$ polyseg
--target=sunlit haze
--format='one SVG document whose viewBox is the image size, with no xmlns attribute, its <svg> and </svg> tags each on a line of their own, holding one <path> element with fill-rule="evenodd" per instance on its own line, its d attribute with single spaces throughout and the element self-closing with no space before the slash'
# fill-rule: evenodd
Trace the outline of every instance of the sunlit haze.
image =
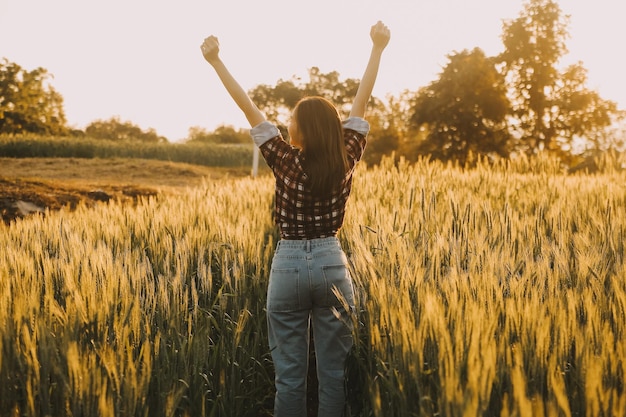
<svg viewBox="0 0 626 417">
<path fill-rule="evenodd" d="M 144 129 L 152 128 L 172 141 L 187 137 L 189 127 L 197 126 L 212 130 L 222 124 L 247 127 L 245 120 L 228 96 L 211 68 L 202 58 L 199 46 L 206 36 L 213 34 L 220 39 L 222 59 L 247 91 L 259 84 L 275 84 L 277 80 L 305 75 L 309 67 L 318 66 L 322 72 L 338 71 L 342 79 L 361 77 L 370 50 L 369 27 L 378 20 L 385 22 L 392 31 L 392 40 L 384 55 L 374 95 L 381 98 L 407 89 L 414 91 L 436 79 L 451 52 L 479 47 L 492 56 L 502 51 L 502 21 L 518 17 L 524 3 L 520 0 L 445 0 L 424 2 L 413 0 L 323 0 L 304 2 L 282 0 L 217 2 L 211 1 L 112 0 L 104 1 L 67 0 L 0 0 L 0 55 L 30 71 L 38 67 L 46 68 L 53 76 L 52 85 L 63 97 L 66 116 L 70 125 L 82 129 L 92 121 L 117 116 L 123 121 L 130 121 Z M 560 0 L 563 13 L 571 15 L 567 44 L 569 51 L 561 65 L 582 61 L 590 76 L 587 87 L 598 91 L 603 98 L 616 101 L 621 109 L 626 106 L 625 60 L 619 46 L 626 38 L 626 4 L 621 0 Z"/>
</svg>

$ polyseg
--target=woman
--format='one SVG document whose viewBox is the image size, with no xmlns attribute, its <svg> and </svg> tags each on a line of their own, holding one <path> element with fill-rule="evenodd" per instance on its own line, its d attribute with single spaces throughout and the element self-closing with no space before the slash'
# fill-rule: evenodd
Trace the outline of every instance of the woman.
<svg viewBox="0 0 626 417">
<path fill-rule="evenodd" d="M 345 206 L 351 190 L 353 171 L 365 148 L 369 125 L 363 118 L 377 75 L 382 53 L 390 38 L 389 29 L 379 21 L 369 32 L 373 43 L 369 60 L 355 97 L 349 118 L 343 124 L 334 105 L 322 97 L 306 97 L 295 106 L 288 130 L 291 144 L 284 141 L 277 127 L 269 122 L 229 72 L 219 56 L 219 43 L 215 36 L 206 37 L 201 47 L 204 58 L 212 65 L 228 92 L 245 115 L 252 128 L 250 134 L 275 175 L 275 216 L 281 237 L 273 258 L 268 287 L 267 306 L 269 341 L 276 377 L 275 416 L 306 416 L 306 384 L 309 344 L 309 324 L 313 329 L 319 387 L 319 417 L 343 415 L 345 405 L 344 374 L 345 361 L 353 342 L 345 311 L 334 291 L 339 292 L 350 307 L 354 307 L 354 295 L 345 255 L 336 236 L 343 222 Z"/>
</svg>

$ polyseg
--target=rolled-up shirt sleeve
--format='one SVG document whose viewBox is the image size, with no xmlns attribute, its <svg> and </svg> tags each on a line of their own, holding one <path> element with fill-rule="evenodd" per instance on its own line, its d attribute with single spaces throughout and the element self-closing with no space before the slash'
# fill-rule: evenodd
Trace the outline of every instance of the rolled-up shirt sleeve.
<svg viewBox="0 0 626 417">
<path fill-rule="evenodd" d="M 261 146 L 268 141 L 273 138 L 280 135 L 280 132 L 276 126 L 268 121 L 264 121 L 251 129 L 250 133 L 256 146 L 260 147 Z"/>
<path fill-rule="evenodd" d="M 369 133 L 370 127 L 369 123 L 365 119 L 358 117 L 350 117 L 343 122 L 343 128 L 353 130 L 362 135 L 365 136 Z"/>
</svg>

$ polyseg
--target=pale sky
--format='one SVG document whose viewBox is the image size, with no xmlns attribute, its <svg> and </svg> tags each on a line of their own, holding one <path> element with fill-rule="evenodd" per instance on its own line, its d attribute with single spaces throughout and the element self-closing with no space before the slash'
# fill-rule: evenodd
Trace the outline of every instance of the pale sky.
<svg viewBox="0 0 626 417">
<path fill-rule="evenodd" d="M 38 67 L 46 68 L 54 77 L 50 83 L 63 97 L 66 116 L 71 126 L 83 129 L 92 121 L 116 116 L 146 129 L 151 128 L 172 141 L 185 138 L 190 127 L 197 126 L 211 130 L 222 124 L 248 128 L 245 119 L 228 96 L 212 69 L 202 58 L 199 47 L 205 37 L 214 33 L 220 40 L 222 58 L 246 91 L 260 84 L 274 85 L 278 80 L 305 75 L 310 67 L 317 66 L 324 72 L 337 71 L 342 78 L 361 78 L 370 50 L 369 28 L 379 19 L 389 26 L 393 38 L 384 54 L 374 95 L 383 99 L 407 89 L 414 91 L 437 79 L 450 53 L 480 46 L 489 56 L 503 51 L 501 39 L 503 19 L 516 19 L 523 7 L 523 0 L 320 0 L 303 2 L 295 0 L 179 0 L 0 0 L 0 55 L 30 71 Z M 571 15 L 567 44 L 569 51 L 561 65 L 582 61 L 589 72 L 588 87 L 598 91 L 603 98 L 616 101 L 623 110 L 626 106 L 626 59 L 623 55 L 623 43 L 626 38 L 626 2 L 622 0 L 560 0 L 563 13 Z"/>
</svg>

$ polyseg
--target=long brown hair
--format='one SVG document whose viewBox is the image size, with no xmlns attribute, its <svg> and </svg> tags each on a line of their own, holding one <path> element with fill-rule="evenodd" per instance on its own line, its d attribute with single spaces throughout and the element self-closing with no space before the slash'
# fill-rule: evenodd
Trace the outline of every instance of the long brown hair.
<svg viewBox="0 0 626 417">
<path fill-rule="evenodd" d="M 309 177 L 312 191 L 317 194 L 325 195 L 329 194 L 342 183 L 349 168 L 341 120 L 335 107 L 332 103 L 323 97 L 311 96 L 300 100 L 296 106 L 293 113 L 302 142 L 302 150 L 304 157 L 303 163 L 305 171 Z"/>
</svg>

